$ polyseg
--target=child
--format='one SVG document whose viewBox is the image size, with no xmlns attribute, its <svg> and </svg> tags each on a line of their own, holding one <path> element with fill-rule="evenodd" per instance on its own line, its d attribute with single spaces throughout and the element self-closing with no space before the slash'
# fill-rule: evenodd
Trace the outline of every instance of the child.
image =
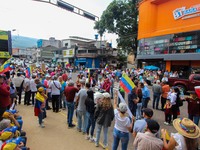
<svg viewBox="0 0 200 150">
<path fill-rule="evenodd" d="M 45 108 L 45 102 L 47 98 L 47 95 L 45 95 L 45 91 L 43 87 L 40 87 L 38 90 L 38 91 L 35 98 L 36 99 L 35 106 L 34 110 L 35 116 L 38 116 L 38 119 L 40 127 L 43 128 L 45 127 L 43 123 L 43 119 L 44 119 L 46 115 L 45 111 L 46 113 Z"/>
<path fill-rule="evenodd" d="M 165 120 L 164 124 L 166 125 L 170 125 L 171 121 L 171 106 L 172 106 L 169 99 L 168 100 L 167 98 L 166 103 L 164 107 L 165 111 Z"/>
</svg>

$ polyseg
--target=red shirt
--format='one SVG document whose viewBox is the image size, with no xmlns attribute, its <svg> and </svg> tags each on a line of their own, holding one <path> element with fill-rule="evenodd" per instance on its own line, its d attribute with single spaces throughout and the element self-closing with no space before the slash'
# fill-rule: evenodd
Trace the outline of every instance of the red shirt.
<svg viewBox="0 0 200 150">
<path fill-rule="evenodd" d="M 62 77 L 64 81 L 67 81 L 68 78 L 67 74 L 63 74 Z"/>
<path fill-rule="evenodd" d="M 69 102 L 73 102 L 75 97 L 75 94 L 79 91 L 76 87 L 72 86 L 67 86 L 65 89 L 64 93 L 66 97 L 66 101 Z"/>
<path fill-rule="evenodd" d="M 10 105 L 10 87 L 7 85 L 6 84 L 2 84 L 1 86 L 0 84 L 0 108 L 2 108 L 6 107 Z"/>
<path fill-rule="evenodd" d="M 196 98 L 198 99 L 194 100 L 191 98 L 186 98 L 186 100 L 188 103 L 188 114 L 190 114 L 196 116 L 200 116 L 200 99 Z"/>
</svg>

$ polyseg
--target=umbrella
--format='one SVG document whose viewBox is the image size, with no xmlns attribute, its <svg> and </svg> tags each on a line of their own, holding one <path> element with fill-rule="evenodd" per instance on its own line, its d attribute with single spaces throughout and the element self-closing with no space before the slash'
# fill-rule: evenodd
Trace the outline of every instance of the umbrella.
<svg viewBox="0 0 200 150">
<path fill-rule="evenodd" d="M 152 65 L 150 66 L 145 66 L 144 69 L 149 70 L 159 70 L 159 67 L 157 67 Z"/>
</svg>

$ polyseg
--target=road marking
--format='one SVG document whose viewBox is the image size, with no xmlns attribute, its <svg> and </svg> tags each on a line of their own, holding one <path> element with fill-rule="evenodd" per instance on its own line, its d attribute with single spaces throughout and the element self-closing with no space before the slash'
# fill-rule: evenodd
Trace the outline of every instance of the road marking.
<svg viewBox="0 0 200 150">
<path fill-rule="evenodd" d="M 67 118 L 67 115 L 65 113 L 61 112 L 58 113 L 60 114 L 66 118 Z M 100 142 L 99 141 L 99 145 L 103 148 L 103 144 Z M 77 122 L 73 121 L 74 124 L 77 125 Z M 108 150 L 108 148 L 104 149 L 107 150 Z"/>
</svg>

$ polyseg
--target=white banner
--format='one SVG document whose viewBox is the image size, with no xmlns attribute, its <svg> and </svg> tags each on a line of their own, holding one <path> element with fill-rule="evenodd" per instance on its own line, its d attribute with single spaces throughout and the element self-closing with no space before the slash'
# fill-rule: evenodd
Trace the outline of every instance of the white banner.
<svg viewBox="0 0 200 150">
<path fill-rule="evenodd" d="M 129 108 L 124 99 L 119 91 L 118 92 L 118 97 L 120 98 L 121 102 L 125 103 L 127 106 L 127 111 L 128 115 L 132 118 L 133 116 Z"/>
</svg>

